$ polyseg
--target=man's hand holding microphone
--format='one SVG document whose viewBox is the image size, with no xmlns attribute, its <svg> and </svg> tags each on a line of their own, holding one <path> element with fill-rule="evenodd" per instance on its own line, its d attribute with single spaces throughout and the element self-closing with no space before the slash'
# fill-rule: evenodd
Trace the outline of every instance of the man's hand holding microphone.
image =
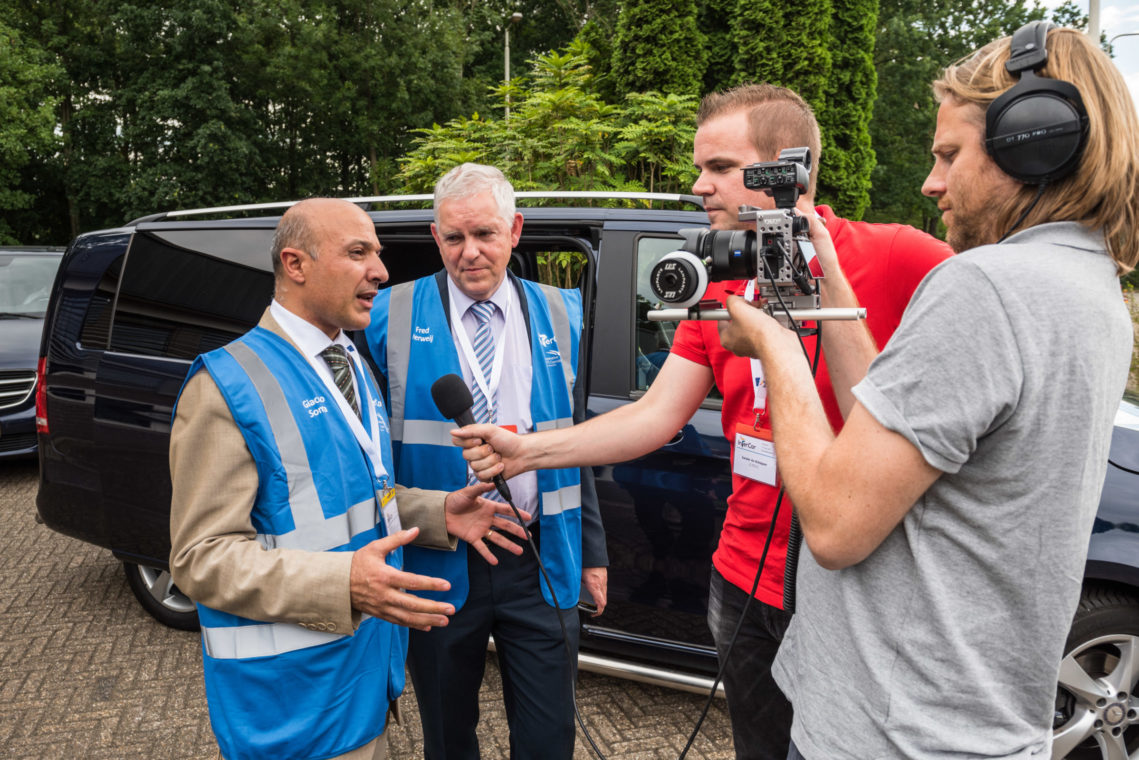
<svg viewBox="0 0 1139 760">
<path fill-rule="evenodd" d="M 506 480 L 524 472 L 538 469 L 540 459 L 544 452 L 532 445 L 540 436 L 522 436 L 500 427 L 489 424 L 467 424 L 460 429 L 452 431 L 452 442 L 464 449 L 463 455 L 478 479 L 483 482 L 493 482 L 496 477 Z M 607 567 L 583 568 L 583 582 L 592 596 L 597 609 L 593 616 L 601 615 L 607 605 Z"/>
</svg>

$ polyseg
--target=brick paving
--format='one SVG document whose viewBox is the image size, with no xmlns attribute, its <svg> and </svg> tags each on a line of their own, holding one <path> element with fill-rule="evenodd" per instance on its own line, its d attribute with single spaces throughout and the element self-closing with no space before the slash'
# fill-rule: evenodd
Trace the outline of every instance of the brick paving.
<svg viewBox="0 0 1139 760">
<path fill-rule="evenodd" d="M 119 564 L 109 552 L 53 532 L 35 521 L 36 463 L 0 462 L 0 758 L 103 760 L 187 758 L 212 760 L 217 754 L 206 711 L 198 635 L 169 629 L 155 622 L 134 600 Z M 678 756 L 705 701 L 701 696 L 585 673 L 579 678 L 578 699 L 582 717 L 604 754 L 613 760 L 667 760 Z M 488 656 L 487 676 L 483 684 L 480 741 L 483 758 L 507 758 L 506 721 L 501 705 L 500 678 L 492 656 Z M 734 757 L 724 701 L 716 700 L 688 758 L 722 759 Z M 398 760 L 422 757 L 422 742 L 410 683 L 402 705 L 405 724 L 389 729 L 390 758 Z M 579 731 L 575 760 L 594 757 Z"/>
</svg>

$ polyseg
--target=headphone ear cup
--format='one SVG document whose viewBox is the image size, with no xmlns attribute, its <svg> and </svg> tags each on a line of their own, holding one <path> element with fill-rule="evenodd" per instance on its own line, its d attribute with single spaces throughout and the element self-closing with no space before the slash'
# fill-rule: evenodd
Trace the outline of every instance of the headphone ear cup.
<svg viewBox="0 0 1139 760">
<path fill-rule="evenodd" d="M 1008 175 L 1027 184 L 1052 182 L 1065 176 L 1076 168 L 1086 141 L 1087 118 L 1078 90 L 1067 82 L 1042 78 L 1026 73 L 1023 79 L 991 104 L 986 113 L 986 149 L 997 165 Z"/>
</svg>

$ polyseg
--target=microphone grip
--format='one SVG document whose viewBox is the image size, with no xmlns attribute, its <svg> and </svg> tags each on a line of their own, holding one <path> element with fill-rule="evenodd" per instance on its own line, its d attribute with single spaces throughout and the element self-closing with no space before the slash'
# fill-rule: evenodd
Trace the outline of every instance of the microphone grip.
<svg viewBox="0 0 1139 760">
<path fill-rule="evenodd" d="M 511 503 L 512 499 L 511 493 L 505 479 L 500 475 L 493 476 L 493 482 L 498 492 L 506 502 Z M 457 415 L 453 419 L 455 423 L 461 427 L 477 424 L 470 409 L 468 409 Z"/>
<path fill-rule="evenodd" d="M 507 503 L 512 503 L 512 499 L 510 491 L 504 478 L 500 475 L 495 475 L 493 478 L 493 482 L 498 492 Z"/>
</svg>

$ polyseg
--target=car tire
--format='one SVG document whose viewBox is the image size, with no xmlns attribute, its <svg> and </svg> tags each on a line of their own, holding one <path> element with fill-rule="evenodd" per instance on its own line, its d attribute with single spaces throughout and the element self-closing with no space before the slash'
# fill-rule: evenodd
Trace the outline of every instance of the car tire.
<svg viewBox="0 0 1139 760">
<path fill-rule="evenodd" d="M 138 601 L 147 612 L 164 625 L 180 630 L 197 631 L 200 627 L 196 608 L 193 602 L 176 587 L 168 570 L 163 570 L 124 561 L 123 565 L 128 584 Z"/>
<path fill-rule="evenodd" d="M 1087 588 L 1083 592 L 1067 642 L 1059 676 L 1054 723 L 1052 756 L 1054 760 L 1082 760 L 1139 757 L 1139 698 L 1133 697 L 1139 683 L 1139 596 L 1110 588 Z"/>
</svg>

